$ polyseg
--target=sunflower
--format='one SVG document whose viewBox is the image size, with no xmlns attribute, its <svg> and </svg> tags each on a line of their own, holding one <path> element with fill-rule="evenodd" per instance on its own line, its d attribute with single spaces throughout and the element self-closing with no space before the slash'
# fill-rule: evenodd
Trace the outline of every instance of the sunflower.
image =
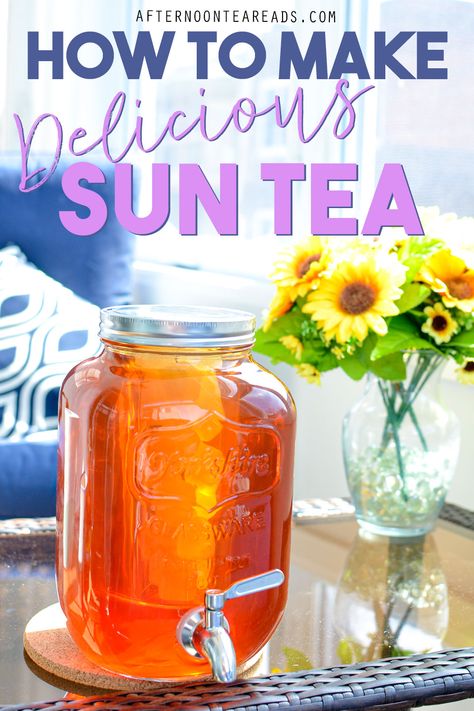
<svg viewBox="0 0 474 711">
<path fill-rule="evenodd" d="M 311 364 L 307 363 L 303 363 L 295 367 L 299 375 L 307 380 L 308 383 L 313 384 L 313 383 L 319 385 L 321 381 L 321 374 L 319 370 Z"/>
<path fill-rule="evenodd" d="M 303 345 L 301 341 L 297 337 L 293 335 L 286 335 L 279 339 L 280 343 L 286 347 L 295 357 L 297 360 L 301 360 L 302 355 L 303 351 Z"/>
<path fill-rule="evenodd" d="M 320 274 L 327 268 L 330 257 L 328 245 L 325 239 L 315 236 L 311 236 L 301 243 L 286 250 L 280 254 L 273 271 L 271 277 L 277 287 L 287 289 L 290 296 L 294 301 L 298 296 L 303 297 L 318 284 Z"/>
<path fill-rule="evenodd" d="M 429 317 L 422 326 L 421 330 L 433 338 L 437 345 L 446 344 L 459 329 L 459 325 L 452 316 L 449 311 L 444 308 L 442 303 L 438 302 L 433 306 L 427 306 L 423 312 Z"/>
<path fill-rule="evenodd" d="M 322 279 L 317 290 L 309 295 L 307 302 L 303 307 L 303 311 L 311 314 L 312 319 L 316 321 L 328 339 L 335 338 L 338 343 L 345 343 L 354 337 L 360 342 L 365 339 L 370 329 L 380 335 L 387 334 L 387 324 L 384 318 L 399 313 L 395 303 L 401 296 L 400 286 L 404 283 L 406 269 L 398 260 L 395 255 L 380 255 L 368 253 L 364 258 L 339 263 L 328 277 Z"/>
<path fill-rule="evenodd" d="M 474 311 L 474 270 L 467 269 L 465 261 L 461 258 L 452 254 L 451 250 L 441 250 L 429 258 L 418 274 L 418 280 L 425 282 L 436 292 L 440 294 L 446 307 L 456 307 L 465 312 L 470 313 Z"/>
<path fill-rule="evenodd" d="M 293 301 L 290 297 L 287 290 L 281 289 L 278 288 L 270 304 L 263 326 L 263 332 L 268 331 L 274 320 L 282 316 L 290 310 L 293 304 Z"/>
<path fill-rule="evenodd" d="M 464 384 L 474 384 L 474 359 L 467 359 L 462 367 L 456 369 L 457 376 L 459 381 Z"/>
<path fill-rule="evenodd" d="M 474 269 L 474 219 L 470 217 L 464 217 L 460 218 L 454 213 L 441 213 L 438 207 L 425 208 L 421 207 L 418 212 L 424 231 L 426 237 L 433 237 L 445 243 L 452 254 L 462 259 L 465 263 L 468 269 Z"/>
</svg>

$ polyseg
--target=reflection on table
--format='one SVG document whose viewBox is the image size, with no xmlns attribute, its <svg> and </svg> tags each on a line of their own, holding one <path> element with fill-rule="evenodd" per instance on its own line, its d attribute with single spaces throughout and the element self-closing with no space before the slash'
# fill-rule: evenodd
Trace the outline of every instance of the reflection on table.
<svg viewBox="0 0 474 711">
<path fill-rule="evenodd" d="M 288 607 L 281 625 L 270 644 L 271 667 L 284 671 L 351 663 L 439 650 L 444 648 L 474 645 L 474 532 L 441 521 L 433 534 L 420 538 L 402 540 L 376 536 L 362 531 L 353 521 L 316 524 L 302 524 L 295 527 L 293 541 L 292 575 Z"/>
<path fill-rule="evenodd" d="M 339 639 L 337 652 L 341 662 L 352 663 L 433 651 L 441 649 L 448 623 L 448 598 L 447 585 L 435 541 L 433 536 L 407 541 L 399 539 L 388 540 L 361 532 L 357 535 L 350 551 L 337 589 L 334 612 L 334 623 Z"/>
</svg>

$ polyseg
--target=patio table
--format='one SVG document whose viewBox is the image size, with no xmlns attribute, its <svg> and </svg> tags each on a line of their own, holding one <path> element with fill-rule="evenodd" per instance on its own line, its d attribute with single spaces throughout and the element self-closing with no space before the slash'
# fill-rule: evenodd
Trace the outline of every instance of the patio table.
<svg viewBox="0 0 474 711">
<path fill-rule="evenodd" d="M 351 505 L 343 499 L 295 501 L 290 588 L 287 608 L 281 624 L 264 651 L 257 677 L 222 686 L 211 682 L 191 683 L 144 692 L 110 692 L 78 687 L 42 672 L 23 653 L 22 637 L 25 624 L 38 610 L 57 601 L 54 573 L 54 519 L 0 521 L 0 708 L 4 711 L 45 709 L 59 711 L 66 709 L 156 709 L 177 708 L 201 710 L 246 709 L 262 711 L 270 709 L 406 709 L 420 705 L 444 703 L 474 697 L 474 513 L 447 504 L 435 531 L 424 538 L 396 540 L 363 533 L 357 526 Z"/>
</svg>

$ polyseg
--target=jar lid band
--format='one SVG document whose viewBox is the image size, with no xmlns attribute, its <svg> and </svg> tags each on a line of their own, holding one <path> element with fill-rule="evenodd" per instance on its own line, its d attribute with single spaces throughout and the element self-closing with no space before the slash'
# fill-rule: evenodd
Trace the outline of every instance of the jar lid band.
<svg viewBox="0 0 474 711">
<path fill-rule="evenodd" d="M 237 310 L 211 307 L 160 305 L 133 305 L 109 307 L 101 309 L 100 338 L 116 342 L 130 344 L 185 348 L 249 346 L 253 345 L 256 322 L 255 316 L 251 313 Z"/>
</svg>

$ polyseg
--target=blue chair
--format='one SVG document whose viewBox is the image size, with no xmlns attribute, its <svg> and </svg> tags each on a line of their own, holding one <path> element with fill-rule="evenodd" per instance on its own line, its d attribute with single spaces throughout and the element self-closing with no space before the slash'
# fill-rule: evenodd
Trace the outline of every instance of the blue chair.
<svg viewBox="0 0 474 711">
<path fill-rule="evenodd" d="M 120 226 L 114 215 L 113 168 L 110 164 L 100 165 L 107 179 L 106 184 L 93 187 L 105 199 L 109 208 L 108 222 L 99 233 L 90 237 L 78 237 L 69 233 L 62 225 L 58 216 L 59 210 L 76 209 L 86 217 L 87 210 L 71 204 L 62 191 L 61 177 L 67 163 L 61 161 L 56 171 L 44 185 L 29 193 L 23 193 L 18 190 L 21 163 L 19 155 L 0 155 L 0 249 L 10 244 L 18 245 L 31 263 L 83 298 L 99 306 L 129 303 L 131 299 L 133 248 L 133 237 Z M 0 518 L 40 516 L 49 516 L 55 514 L 56 457 L 57 445 L 53 435 L 48 441 L 20 441 L 0 440 Z M 41 157 L 29 160 L 29 170 L 48 165 L 52 157 Z"/>
</svg>

